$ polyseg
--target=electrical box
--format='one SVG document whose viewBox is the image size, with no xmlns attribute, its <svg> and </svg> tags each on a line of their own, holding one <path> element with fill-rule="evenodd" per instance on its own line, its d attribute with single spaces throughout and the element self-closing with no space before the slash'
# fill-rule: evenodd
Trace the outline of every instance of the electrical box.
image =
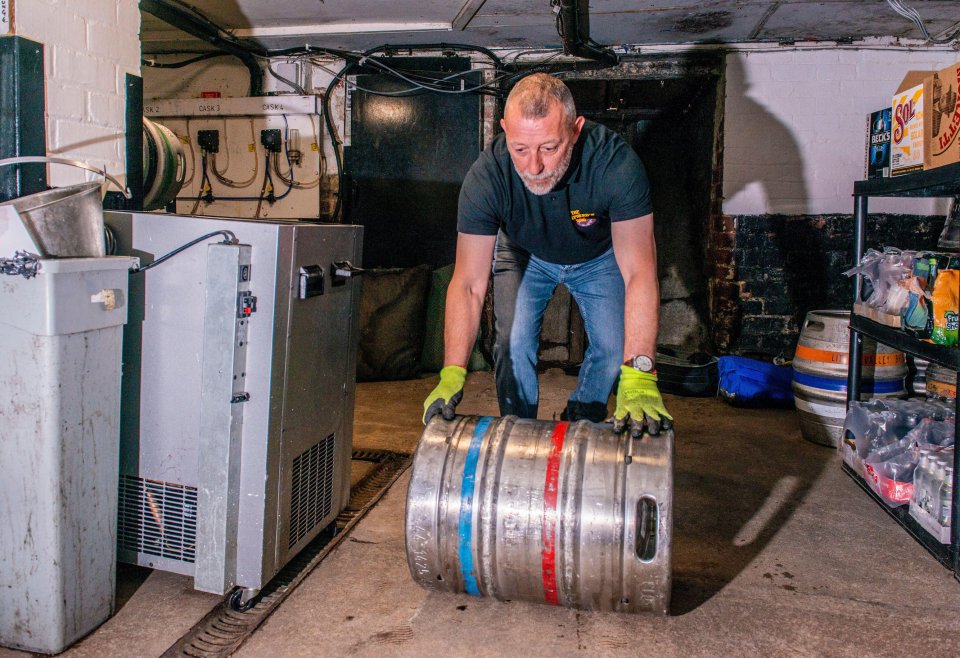
<svg viewBox="0 0 960 658">
<path fill-rule="evenodd" d="M 208 153 L 219 153 L 219 130 L 197 130 L 197 144 L 202 151 L 206 151 Z"/>
<path fill-rule="evenodd" d="M 318 219 L 326 217 L 328 211 L 321 201 L 321 193 L 327 186 L 323 180 L 336 174 L 329 171 L 323 146 L 325 127 L 321 114 L 322 104 L 317 96 L 284 95 L 264 97 L 144 100 L 144 115 L 159 120 L 174 132 L 183 144 L 187 162 L 184 186 L 176 199 L 176 213 L 246 218 Z"/>
<path fill-rule="evenodd" d="M 261 130 L 260 137 L 261 143 L 265 150 L 272 153 L 277 153 L 281 152 L 283 148 L 283 144 L 281 136 L 281 131 L 277 129 L 267 129 Z"/>
</svg>

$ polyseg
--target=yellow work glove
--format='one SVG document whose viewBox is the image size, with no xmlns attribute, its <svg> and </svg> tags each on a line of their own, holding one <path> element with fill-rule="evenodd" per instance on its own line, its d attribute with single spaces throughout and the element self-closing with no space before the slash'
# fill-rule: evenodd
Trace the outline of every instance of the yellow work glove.
<svg viewBox="0 0 960 658">
<path fill-rule="evenodd" d="M 672 427 L 672 418 L 665 408 L 657 384 L 657 376 L 652 373 L 643 372 L 626 365 L 622 365 L 613 424 L 614 432 L 621 433 L 629 426 L 631 436 L 636 438 L 642 435 L 645 425 L 649 435 L 657 436 L 661 428 L 667 430 Z"/>
<path fill-rule="evenodd" d="M 453 420 L 455 413 L 455 408 L 462 399 L 464 385 L 467 372 L 465 368 L 458 366 L 446 366 L 440 372 L 440 383 L 428 396 L 423 405 L 424 409 L 423 422 L 425 426 L 434 415 L 440 413 L 445 420 Z"/>
</svg>

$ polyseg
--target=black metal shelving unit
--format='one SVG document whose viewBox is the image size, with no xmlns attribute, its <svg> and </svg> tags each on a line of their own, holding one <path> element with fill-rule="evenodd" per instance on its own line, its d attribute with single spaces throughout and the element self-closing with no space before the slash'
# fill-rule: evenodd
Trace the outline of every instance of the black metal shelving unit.
<svg viewBox="0 0 960 658">
<path fill-rule="evenodd" d="M 854 262 L 859 263 L 863 255 L 869 197 L 949 197 L 960 196 L 960 163 L 897 177 L 859 181 L 854 183 Z M 864 335 L 909 354 L 960 372 L 960 348 L 949 348 L 921 341 L 901 331 L 853 313 L 851 316 L 847 400 L 859 400 L 862 365 L 862 345 Z M 844 462 L 843 469 L 909 533 L 939 561 L 953 571 L 954 576 L 960 581 L 960 514 L 960 490 L 957 485 L 960 474 L 960 450 L 954 447 L 954 482 L 950 544 L 941 544 L 916 522 L 909 514 L 906 506 L 891 508 L 882 501 L 859 475 Z M 854 304 L 861 299 L 862 276 L 857 275 L 854 286 Z M 960 437 L 960 394 L 956 399 L 955 436 Z M 960 374 L 957 388 L 960 392 Z"/>
</svg>

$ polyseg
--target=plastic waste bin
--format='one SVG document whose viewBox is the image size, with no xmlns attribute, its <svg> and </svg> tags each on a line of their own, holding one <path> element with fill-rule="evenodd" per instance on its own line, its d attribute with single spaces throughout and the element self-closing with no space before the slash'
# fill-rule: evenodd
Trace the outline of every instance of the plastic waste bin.
<svg viewBox="0 0 960 658">
<path fill-rule="evenodd" d="M 128 270 L 135 261 L 128 257 L 40 259 L 36 276 L 0 275 L 0 427 L 0 593 L 0 645 L 44 653 L 58 653 L 108 619 L 114 607 L 122 328 L 126 321 Z"/>
</svg>

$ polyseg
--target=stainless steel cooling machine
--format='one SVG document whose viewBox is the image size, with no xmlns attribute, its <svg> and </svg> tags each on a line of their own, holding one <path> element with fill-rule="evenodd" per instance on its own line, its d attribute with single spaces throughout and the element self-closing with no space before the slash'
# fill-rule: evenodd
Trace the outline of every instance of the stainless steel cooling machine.
<svg viewBox="0 0 960 658">
<path fill-rule="evenodd" d="M 256 594 L 289 560 L 335 518 L 348 501 L 359 286 L 357 277 L 362 239 L 362 227 L 279 220 L 247 220 L 108 211 L 104 221 L 116 237 L 118 254 L 138 256 L 144 265 L 198 237 L 218 230 L 234 234 L 239 244 L 216 243 L 214 238 L 185 250 L 156 267 L 131 275 L 128 325 L 124 332 L 118 534 L 118 557 L 123 561 L 193 576 L 195 589 L 222 594 L 239 585 L 246 599 Z"/>
</svg>

